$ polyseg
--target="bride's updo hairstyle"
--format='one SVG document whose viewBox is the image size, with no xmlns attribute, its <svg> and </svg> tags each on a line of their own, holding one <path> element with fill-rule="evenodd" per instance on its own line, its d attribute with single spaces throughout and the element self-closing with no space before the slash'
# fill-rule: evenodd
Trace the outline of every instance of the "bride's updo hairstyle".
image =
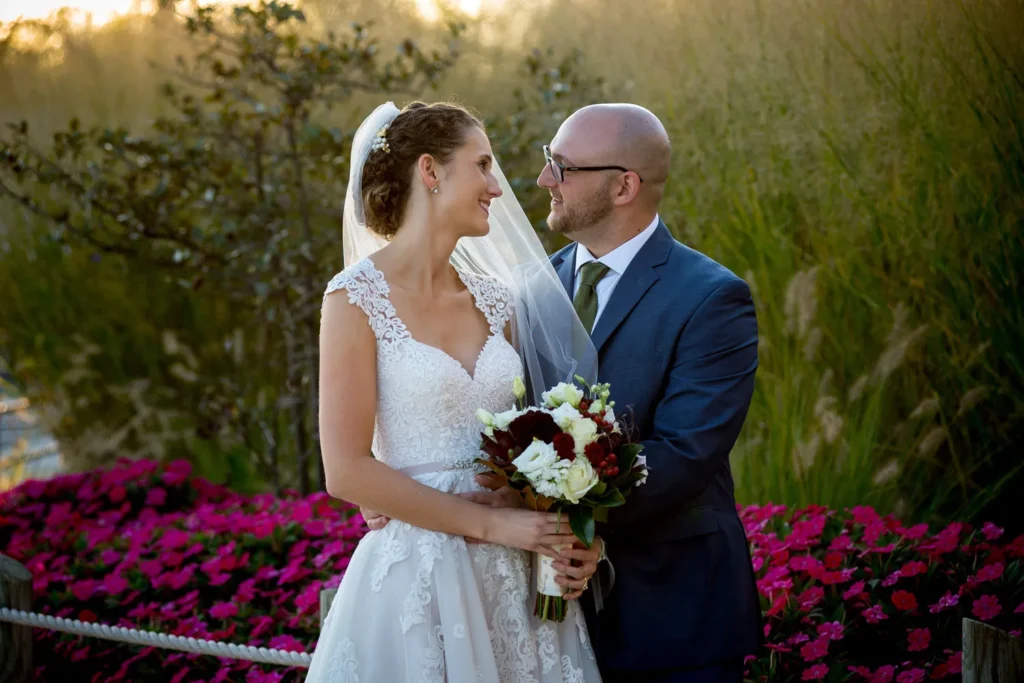
<svg viewBox="0 0 1024 683">
<path fill-rule="evenodd" d="M 484 128 L 482 123 L 467 110 L 455 104 L 413 102 L 406 106 L 385 129 L 383 137 L 375 144 L 365 163 L 362 178 L 362 191 L 367 228 L 389 241 L 398 231 L 410 195 L 414 166 L 421 155 L 429 154 L 442 164 L 449 163 L 455 151 L 465 143 L 469 131 L 474 127 Z"/>
</svg>

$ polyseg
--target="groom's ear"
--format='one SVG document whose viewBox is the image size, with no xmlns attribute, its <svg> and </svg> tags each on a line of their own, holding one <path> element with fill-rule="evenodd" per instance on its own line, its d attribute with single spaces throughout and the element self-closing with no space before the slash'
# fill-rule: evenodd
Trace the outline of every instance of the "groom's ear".
<svg viewBox="0 0 1024 683">
<path fill-rule="evenodd" d="M 615 193 L 613 199 L 614 203 L 619 206 L 627 205 L 636 200 L 640 193 L 641 183 L 639 177 L 635 172 L 625 172 L 620 177 L 617 183 L 613 185 Z"/>
</svg>

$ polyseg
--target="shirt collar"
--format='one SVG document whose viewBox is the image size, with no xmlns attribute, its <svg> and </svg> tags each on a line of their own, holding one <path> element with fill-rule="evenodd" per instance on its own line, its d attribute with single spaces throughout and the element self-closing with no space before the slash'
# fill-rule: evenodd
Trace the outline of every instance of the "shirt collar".
<svg viewBox="0 0 1024 683">
<path fill-rule="evenodd" d="M 646 243 L 660 224 L 660 216 L 656 215 L 651 223 L 640 233 L 599 259 L 595 258 L 589 250 L 581 244 L 577 244 L 574 273 L 578 275 L 583 265 L 596 260 L 608 266 L 610 270 L 621 276 L 636 255 Z"/>
</svg>

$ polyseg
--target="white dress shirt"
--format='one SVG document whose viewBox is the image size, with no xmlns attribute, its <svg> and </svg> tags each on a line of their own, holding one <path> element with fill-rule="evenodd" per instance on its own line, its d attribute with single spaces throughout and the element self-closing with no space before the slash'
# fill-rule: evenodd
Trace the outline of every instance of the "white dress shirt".
<svg viewBox="0 0 1024 683">
<path fill-rule="evenodd" d="M 583 265 L 596 260 L 609 267 L 609 271 L 597 284 L 595 289 L 598 300 L 598 306 L 594 324 L 595 328 L 619 280 L 633 259 L 654 233 L 660 222 L 660 218 L 657 214 L 651 224 L 640 233 L 599 259 L 595 258 L 588 249 L 581 244 L 577 244 L 575 260 L 573 298 L 575 297 L 580 285 L 579 273 Z"/>
</svg>

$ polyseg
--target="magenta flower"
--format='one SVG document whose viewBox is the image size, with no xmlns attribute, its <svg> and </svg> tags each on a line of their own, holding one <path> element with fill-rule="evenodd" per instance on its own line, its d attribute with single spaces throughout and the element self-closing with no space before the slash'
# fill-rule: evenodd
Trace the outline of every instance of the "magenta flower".
<svg viewBox="0 0 1024 683">
<path fill-rule="evenodd" d="M 922 683 L 926 677 L 926 672 L 923 670 L 918 668 L 914 668 L 901 672 L 896 679 L 897 683 Z"/>
<path fill-rule="evenodd" d="M 93 596 L 99 586 L 99 582 L 92 580 L 83 580 L 73 583 L 70 587 L 71 592 L 77 600 L 84 602 Z"/>
<path fill-rule="evenodd" d="M 893 680 L 895 673 L 895 667 L 891 665 L 883 665 L 876 670 L 870 679 L 872 683 L 889 683 Z"/>
<path fill-rule="evenodd" d="M 909 561 L 903 565 L 903 566 L 899 571 L 901 577 L 908 578 L 923 574 L 927 571 L 927 566 L 925 563 L 918 561 Z"/>
<path fill-rule="evenodd" d="M 851 600 L 863 594 L 865 586 L 865 581 L 858 581 L 851 585 L 843 594 L 843 600 Z"/>
<path fill-rule="evenodd" d="M 822 663 L 819 663 L 807 668 L 803 671 L 801 679 L 805 681 L 824 679 L 829 670 L 828 666 Z"/>
<path fill-rule="evenodd" d="M 902 611 L 910 611 L 916 609 L 917 605 L 917 601 L 914 595 L 904 590 L 898 590 L 893 593 L 892 598 L 892 602 L 895 607 Z"/>
<path fill-rule="evenodd" d="M 159 507 L 164 505 L 166 501 L 167 493 L 165 489 L 161 488 L 152 488 L 147 492 L 146 505 L 152 507 Z"/>
<path fill-rule="evenodd" d="M 949 609 L 957 605 L 959 601 L 959 596 L 951 593 L 947 592 L 937 603 L 929 607 L 929 611 L 933 614 L 936 614 L 947 609 Z"/>
<path fill-rule="evenodd" d="M 800 654 L 805 661 L 811 661 L 825 657 L 828 653 L 828 648 L 830 640 L 826 637 L 821 637 L 802 646 L 800 650 Z"/>
<path fill-rule="evenodd" d="M 835 622 L 824 623 L 819 625 L 817 631 L 819 635 L 830 640 L 838 641 L 843 639 L 843 635 L 844 629 L 842 623 L 833 621 Z"/>
<path fill-rule="evenodd" d="M 103 581 L 103 587 L 107 594 L 114 596 L 115 595 L 119 595 L 129 587 L 129 582 L 118 574 L 108 574 Z"/>
<path fill-rule="evenodd" d="M 1003 563 L 998 562 L 986 566 L 977 572 L 975 578 L 977 582 L 985 582 L 997 580 L 1003 575 L 1004 569 Z"/>
<path fill-rule="evenodd" d="M 224 620 L 232 618 L 238 614 L 238 608 L 236 604 L 232 602 L 219 602 L 209 609 L 209 613 L 214 618 Z"/>
<path fill-rule="evenodd" d="M 996 540 L 1004 534 L 1004 530 L 990 522 L 985 522 L 981 531 L 985 538 L 990 541 Z"/>
<path fill-rule="evenodd" d="M 972 614 L 982 621 L 990 621 L 996 618 L 1001 612 L 1001 607 L 997 598 L 991 595 L 983 595 L 975 600 L 972 607 Z"/>
<path fill-rule="evenodd" d="M 863 615 L 869 624 L 876 624 L 889 618 L 885 613 L 881 605 L 876 604 L 863 611 Z"/>
<path fill-rule="evenodd" d="M 819 586 L 814 586 L 801 593 L 797 598 L 798 603 L 801 609 L 807 611 L 812 609 L 824 599 L 824 589 Z"/>
<path fill-rule="evenodd" d="M 931 636 L 931 631 L 927 628 L 915 628 L 908 631 L 908 651 L 913 652 L 926 650 L 930 644 Z"/>
</svg>

